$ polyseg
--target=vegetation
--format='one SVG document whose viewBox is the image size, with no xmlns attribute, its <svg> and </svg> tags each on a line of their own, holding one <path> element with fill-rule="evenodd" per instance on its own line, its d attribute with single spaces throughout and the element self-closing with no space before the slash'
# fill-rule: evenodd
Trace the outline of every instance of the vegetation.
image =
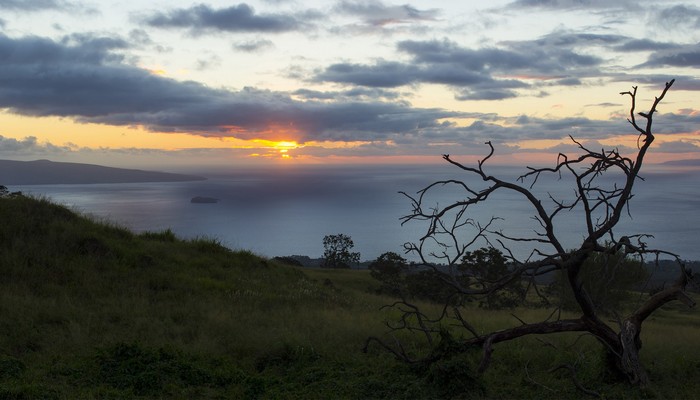
<svg viewBox="0 0 700 400">
<path fill-rule="evenodd" d="M 499 358 L 482 377 L 472 372 L 480 354 L 461 354 L 433 364 L 404 365 L 383 351 L 359 352 L 366 337 L 386 331 L 383 321 L 397 316 L 392 310 L 378 311 L 391 298 L 375 294 L 379 285 L 367 271 L 340 269 L 304 269 L 284 266 L 245 251 L 230 251 L 211 239 L 180 240 L 170 231 L 135 234 L 120 227 L 88 219 L 43 199 L 14 196 L 0 199 L 0 399 L 240 398 L 245 399 L 302 398 L 306 399 L 355 398 L 425 399 L 450 398 L 570 398 L 579 396 L 565 370 L 549 376 L 540 372 L 563 362 L 579 363 L 578 380 L 611 398 L 665 397 L 690 398 L 700 391 L 697 336 L 700 323 L 698 316 L 664 308 L 649 321 L 643 337 L 650 350 L 644 353 L 646 364 L 652 364 L 653 386 L 642 391 L 599 379 L 601 367 L 600 351 L 589 338 L 579 339 L 575 350 L 550 354 L 551 345 L 563 349 L 579 335 L 567 334 L 544 343 L 528 339 L 499 346 Z M 466 308 L 482 329 L 504 328 L 518 324 L 509 311 L 486 310 L 475 307 Z M 422 352 L 428 350 L 414 334 L 395 333 L 411 351 Z M 544 309 L 516 309 L 521 318 L 533 319 L 543 317 Z M 414 303 L 423 309 L 437 311 L 435 304 L 418 300 Z M 444 345 L 456 346 L 459 333 L 455 330 Z M 673 331 L 674 343 L 665 339 Z"/>
<path fill-rule="evenodd" d="M 381 255 L 369 265 L 370 275 L 381 283 L 377 292 L 404 299 L 420 299 L 440 303 L 447 303 L 453 306 L 463 305 L 467 302 L 475 301 L 479 307 L 491 309 L 513 308 L 519 305 L 523 305 L 526 292 L 521 280 L 515 280 L 509 283 L 503 290 L 483 296 L 472 296 L 461 292 L 445 282 L 444 274 L 450 274 L 449 268 L 453 268 L 452 275 L 464 285 L 474 285 L 483 287 L 503 274 L 510 272 L 512 266 L 508 264 L 505 256 L 499 250 L 492 248 L 483 248 L 470 252 L 466 252 L 459 264 L 452 266 L 437 266 L 433 268 L 408 263 L 405 258 L 393 252 L 388 252 Z"/>
<path fill-rule="evenodd" d="M 595 254 L 585 261 L 581 274 L 582 285 L 589 294 L 594 305 L 601 313 L 611 316 L 624 307 L 625 302 L 629 302 L 634 293 L 644 289 L 644 285 L 649 277 L 649 271 L 644 264 L 630 258 L 625 254 L 619 252 L 610 254 Z M 558 271 L 556 278 L 549 288 L 549 292 L 555 295 L 559 300 L 559 305 L 564 309 L 570 311 L 577 310 L 578 305 L 571 287 L 567 284 L 566 277 L 562 272 Z"/>
<path fill-rule="evenodd" d="M 328 235 L 324 236 L 323 241 L 324 251 L 322 267 L 327 268 L 349 268 L 360 263 L 360 252 L 351 252 L 351 249 L 355 246 L 350 236 L 343 234 L 338 234 L 336 235 Z"/>
</svg>

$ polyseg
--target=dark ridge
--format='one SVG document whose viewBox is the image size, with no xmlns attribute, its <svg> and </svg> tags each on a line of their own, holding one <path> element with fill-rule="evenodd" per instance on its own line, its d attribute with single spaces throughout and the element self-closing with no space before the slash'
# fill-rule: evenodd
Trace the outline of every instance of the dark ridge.
<svg viewBox="0 0 700 400">
<path fill-rule="evenodd" d="M 700 166 L 700 159 L 683 159 L 679 160 L 673 160 L 667 161 L 662 163 L 662 165 L 678 166 Z"/>
<path fill-rule="evenodd" d="M 123 183 L 156 182 L 173 182 L 207 180 L 204 177 L 172 173 L 139 170 L 108 167 L 90 164 L 57 162 L 47 160 L 25 161 L 0 160 L 0 184 L 7 185 L 69 184 Z"/>
</svg>

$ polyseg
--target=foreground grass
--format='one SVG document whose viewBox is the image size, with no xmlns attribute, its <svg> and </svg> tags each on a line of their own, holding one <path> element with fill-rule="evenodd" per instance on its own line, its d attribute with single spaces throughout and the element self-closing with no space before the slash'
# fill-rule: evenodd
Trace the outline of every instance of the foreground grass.
<svg viewBox="0 0 700 400">
<path fill-rule="evenodd" d="M 479 353 L 447 360 L 432 366 L 406 366 L 375 347 L 367 355 L 360 352 L 366 338 L 387 332 L 383 320 L 395 317 L 378 309 L 392 299 L 372 294 L 373 281 L 365 271 L 305 270 L 276 264 L 244 251 L 231 251 L 208 239 L 182 241 L 169 232 L 137 234 L 116 226 L 92 221 L 45 200 L 19 197 L 0 201 L 0 398 L 302 398 L 307 399 L 352 398 L 546 398 L 581 397 L 565 372 L 546 373 L 557 364 L 576 364 L 580 382 L 610 397 L 694 397 L 700 388 L 699 336 L 700 320 L 697 315 L 666 308 L 644 327 L 644 361 L 650 368 L 654 387 L 641 391 L 603 380 L 599 346 L 590 338 L 563 334 L 542 342 L 532 337 L 497 347 L 492 367 L 480 378 L 471 372 Z M 491 312 L 475 309 L 469 311 L 483 330 L 518 324 L 509 312 Z M 399 334 L 408 348 L 418 353 L 424 350 L 419 335 Z M 544 315 L 546 310 L 520 310 L 517 315 L 526 320 Z"/>
</svg>

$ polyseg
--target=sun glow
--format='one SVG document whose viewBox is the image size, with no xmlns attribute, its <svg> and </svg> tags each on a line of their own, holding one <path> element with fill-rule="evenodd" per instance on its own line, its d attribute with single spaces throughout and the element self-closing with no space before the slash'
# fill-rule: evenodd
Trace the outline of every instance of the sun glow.
<svg viewBox="0 0 700 400">
<path fill-rule="evenodd" d="M 304 147 L 295 141 L 274 141 L 262 139 L 256 139 L 251 142 L 256 143 L 256 147 L 262 150 L 268 151 L 264 153 L 255 153 L 250 155 L 256 157 L 261 157 L 261 156 L 274 158 L 279 157 L 283 159 L 288 159 L 293 158 L 289 151 Z"/>
</svg>

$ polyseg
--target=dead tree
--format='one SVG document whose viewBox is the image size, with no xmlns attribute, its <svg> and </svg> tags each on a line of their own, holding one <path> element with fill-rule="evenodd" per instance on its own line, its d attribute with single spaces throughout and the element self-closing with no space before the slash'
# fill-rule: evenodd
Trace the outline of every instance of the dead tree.
<svg viewBox="0 0 700 400">
<path fill-rule="evenodd" d="M 646 155 L 653 142 L 652 123 L 657 107 L 673 84 L 673 80 L 668 82 L 647 112 L 636 112 L 637 88 L 620 94 L 629 97 L 631 105 L 628 121 L 638 134 L 637 153 L 630 157 L 623 156 L 617 149 L 596 151 L 571 138 L 581 154 L 573 158 L 559 153 L 555 167 L 543 168 L 527 167 L 526 172 L 512 182 L 487 173 L 487 163 L 494 153 L 493 144 L 486 142 L 491 151 L 474 166 L 467 166 L 444 154 L 444 159 L 466 174 L 464 179 L 434 182 L 413 196 L 404 193 L 412 202 L 413 212 L 403 218 L 403 223 L 418 221 L 427 224 L 427 232 L 418 242 L 405 244 L 406 250 L 418 256 L 424 265 L 439 272 L 442 280 L 460 295 L 486 296 L 502 289 L 515 280 L 530 282 L 529 288 L 538 291 L 536 277 L 557 271 L 570 286 L 579 309 L 577 318 L 563 319 L 555 309 L 547 320 L 524 323 L 517 326 L 480 335 L 458 308 L 446 304 L 441 316 L 432 321 L 415 306 L 404 301 L 394 304 L 404 313 L 400 327 L 420 331 L 433 343 L 439 332 L 430 322 L 443 322 L 448 318 L 466 330 L 468 336 L 460 341 L 460 349 L 481 348 L 482 354 L 478 370 L 482 372 L 489 366 L 494 345 L 529 335 L 539 335 L 563 332 L 580 332 L 590 334 L 600 342 L 608 355 L 608 366 L 619 377 L 634 385 L 645 386 L 649 379 L 638 357 L 642 346 L 640 334 L 644 321 L 656 310 L 668 302 L 678 300 L 692 307 L 696 303 L 684 292 L 691 278 L 691 273 L 676 254 L 651 248 L 646 244 L 648 235 L 635 234 L 617 237 L 613 229 L 629 212 L 629 203 Z M 619 316 L 614 325 L 604 320 L 582 282 L 581 274 L 585 261 L 596 254 L 601 255 L 623 254 L 641 260 L 670 256 L 678 262 L 678 281 L 641 302 L 637 309 L 623 317 Z M 514 195 L 531 208 L 535 229 L 527 234 L 510 234 L 499 228 L 500 217 L 493 217 L 485 224 L 471 218 L 471 210 L 503 192 Z M 474 285 L 455 272 L 462 256 L 479 242 L 500 249 L 508 256 L 511 267 L 508 273 L 493 281 Z M 567 249 L 561 239 L 561 232 L 572 228 L 561 216 L 573 213 L 583 219 L 580 245 Z M 567 197 L 552 194 L 538 195 L 536 189 L 539 181 L 550 177 L 560 180 L 571 179 L 571 192 Z M 446 187 L 458 189 L 463 199 L 444 206 L 428 204 L 429 195 Z M 377 343 L 405 361 L 416 361 L 407 354 L 399 342 L 389 343 L 377 338 L 369 338 L 366 344 Z M 523 256 L 511 250 L 516 242 L 519 246 L 528 245 L 531 249 Z M 423 361 L 438 358 L 439 354 L 431 353 Z M 413 327 L 406 321 L 415 321 Z"/>
</svg>

